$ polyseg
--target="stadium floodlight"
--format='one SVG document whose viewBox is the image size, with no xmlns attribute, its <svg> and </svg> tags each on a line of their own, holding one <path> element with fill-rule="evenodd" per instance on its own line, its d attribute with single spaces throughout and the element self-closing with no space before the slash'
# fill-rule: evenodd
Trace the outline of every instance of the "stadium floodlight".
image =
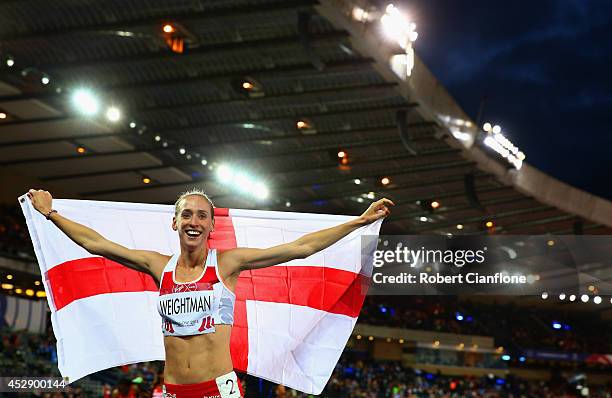
<svg viewBox="0 0 612 398">
<path fill-rule="evenodd" d="M 548 294 L 547 292 L 543 292 L 541 295 L 541 298 L 545 300 L 546 299 L 548 298 Z"/>
<path fill-rule="evenodd" d="M 418 37 L 418 33 L 416 31 L 416 24 L 412 22 L 396 8 L 393 4 L 390 4 L 386 7 L 384 15 L 382 15 L 381 20 L 383 31 L 387 37 L 397 42 L 403 49 L 407 49 Z"/>
<path fill-rule="evenodd" d="M 232 169 L 228 166 L 226 165 L 220 165 L 217 169 L 217 177 L 221 182 L 226 183 L 230 182 L 233 178 L 234 177 L 234 173 Z"/>
<path fill-rule="evenodd" d="M 50 83 L 50 79 L 48 75 L 44 74 L 43 75 L 41 78 L 41 83 L 44 85 L 46 85 Z"/>
<path fill-rule="evenodd" d="M 117 107 L 113 106 L 107 109 L 106 116 L 109 121 L 114 122 L 118 122 L 121 118 L 121 112 Z"/>
<path fill-rule="evenodd" d="M 576 299 L 576 295 L 573 294 L 569 296 L 569 300 L 570 302 L 574 302 Z"/>
<path fill-rule="evenodd" d="M 5 62 L 8 67 L 11 67 L 15 65 L 15 61 L 13 57 L 9 55 L 8 57 L 7 55 Z"/>
<path fill-rule="evenodd" d="M 487 133 L 483 141 L 485 145 L 492 149 L 504 158 L 518 170 L 522 167 L 522 164 L 526 157 L 524 153 L 517 147 L 506 137 L 501 132 L 501 127 L 497 125 L 493 126 L 489 123 L 485 123 L 483 128 Z"/>
<path fill-rule="evenodd" d="M 269 195 L 269 191 L 267 187 L 261 182 L 259 182 L 254 184 L 253 194 L 259 199 L 266 199 Z"/>
<path fill-rule="evenodd" d="M 589 300 L 589 296 L 585 294 L 581 295 L 581 301 L 585 303 L 587 303 Z"/>
<path fill-rule="evenodd" d="M 566 295 L 565 293 L 561 293 L 559 296 L 559 299 L 563 301 L 564 299 L 565 301 Z"/>
<path fill-rule="evenodd" d="M 245 173 L 241 172 L 238 172 L 234 177 L 234 183 L 236 187 L 238 190 L 246 193 L 251 191 L 254 187 L 255 182 L 253 180 L 250 176 Z"/>
<path fill-rule="evenodd" d="M 595 296 L 593 300 L 594 303 L 597 304 L 601 304 L 602 300 L 603 299 L 599 296 Z"/>
<path fill-rule="evenodd" d="M 462 314 L 457 312 L 456 315 L 456 320 L 461 321 L 463 321 L 464 318 Z"/>
<path fill-rule="evenodd" d="M 72 96 L 72 103 L 75 107 L 78 112 L 86 115 L 91 116 L 97 114 L 99 110 L 100 106 L 99 101 L 91 90 L 83 88 L 75 91 Z"/>
<path fill-rule="evenodd" d="M 505 354 L 501 356 L 501 359 L 505 361 L 509 361 L 511 358 L 511 356 L 507 354 Z"/>
<path fill-rule="evenodd" d="M 554 329 L 558 330 L 562 328 L 562 325 L 558 322 L 554 321 L 553 323 L 552 321 L 552 325 L 553 329 Z"/>
<path fill-rule="evenodd" d="M 353 180 L 354 184 L 359 185 L 361 184 L 361 180 L 357 178 L 358 179 L 355 179 Z"/>
</svg>

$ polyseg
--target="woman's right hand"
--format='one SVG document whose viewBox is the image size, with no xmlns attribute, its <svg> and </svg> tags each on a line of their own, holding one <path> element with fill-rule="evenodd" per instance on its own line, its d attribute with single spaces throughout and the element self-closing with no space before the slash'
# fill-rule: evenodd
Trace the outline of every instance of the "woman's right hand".
<svg viewBox="0 0 612 398">
<path fill-rule="evenodd" d="M 52 209 L 52 198 L 51 194 L 47 191 L 30 189 L 27 194 L 31 201 L 34 208 L 42 214 L 45 215 L 49 213 Z"/>
</svg>

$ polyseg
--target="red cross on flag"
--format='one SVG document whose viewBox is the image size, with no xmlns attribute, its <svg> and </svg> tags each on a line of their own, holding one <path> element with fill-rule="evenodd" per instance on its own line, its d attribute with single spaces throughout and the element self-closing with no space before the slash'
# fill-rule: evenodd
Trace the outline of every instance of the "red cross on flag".
<svg viewBox="0 0 612 398">
<path fill-rule="evenodd" d="M 327 383 L 353 329 L 362 306 L 372 269 L 362 266 L 361 236 L 377 236 L 381 225 L 379 221 L 355 231 L 328 248 L 309 257 L 267 268 L 241 273 L 236 288 L 235 320 L 231 340 L 231 352 L 235 369 L 308 393 L 319 394 Z M 164 351 L 161 320 L 156 308 L 158 289 L 151 277 L 101 257 L 93 256 L 73 242 L 35 210 L 24 194 L 20 200 L 39 264 L 51 312 L 52 325 L 57 340 L 58 368 L 71 382 L 97 371 L 125 364 L 164 359 Z M 179 249 L 178 236 L 171 228 L 174 206 L 94 201 L 54 199 L 54 208 L 66 217 L 92 228 L 107 238 L 130 248 L 152 250 L 166 254 L 177 253 Z M 225 209 L 215 210 L 215 231 L 209 239 L 209 247 L 220 250 L 238 247 L 264 248 L 293 241 L 302 235 L 348 221 L 352 217 L 300 213 Z"/>
</svg>

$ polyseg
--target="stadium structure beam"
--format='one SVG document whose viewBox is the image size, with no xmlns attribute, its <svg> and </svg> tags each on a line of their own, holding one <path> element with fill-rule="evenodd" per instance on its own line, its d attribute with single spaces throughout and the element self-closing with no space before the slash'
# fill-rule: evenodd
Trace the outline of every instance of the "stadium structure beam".
<svg viewBox="0 0 612 398">
<path fill-rule="evenodd" d="M 249 69 L 227 73 L 200 74 L 196 76 L 188 76 L 170 79 L 154 79 L 136 82 L 113 84 L 112 83 L 96 85 L 96 90 L 114 93 L 121 91 L 135 91 L 155 87 L 175 86 L 185 84 L 195 84 L 205 82 L 210 82 L 225 81 L 236 78 L 236 76 L 247 76 L 255 78 L 280 77 L 296 76 L 301 77 L 314 71 L 320 76 L 322 73 L 353 72 L 361 70 L 366 67 L 371 67 L 374 61 L 370 58 L 361 58 L 362 59 L 332 61 L 326 64 L 325 70 L 321 72 L 316 71 L 310 63 L 305 63 L 286 66 L 282 66 L 273 68 Z M 57 93 L 57 91 L 49 89 L 41 92 L 16 94 L 12 95 L 0 96 L 0 102 L 11 101 L 18 101 L 32 99 L 47 99 L 64 95 L 64 93 Z"/>
<path fill-rule="evenodd" d="M 331 112 L 323 111 L 297 115 L 298 116 L 291 115 L 267 118 L 253 118 L 238 120 L 227 120 L 182 126 L 173 127 L 161 129 L 147 126 L 148 129 L 157 133 L 162 133 L 180 130 L 184 130 L 201 127 L 220 126 L 230 126 L 236 124 L 251 124 L 291 120 L 292 122 L 298 118 L 323 117 L 367 112 L 374 111 L 395 110 L 400 109 L 417 107 L 419 103 L 409 103 L 400 105 L 390 105 L 375 107 L 371 107 L 365 106 L 347 110 Z M 30 124 L 35 125 L 39 123 L 46 123 L 65 120 L 73 118 L 77 118 L 77 116 L 58 116 L 31 120 L 19 120 L 3 123 L 0 127 L 0 132 L 2 126 L 17 125 L 23 125 Z"/>
<path fill-rule="evenodd" d="M 264 137 L 239 139 L 224 143 L 210 144 L 197 148 L 196 152 L 209 151 L 211 152 L 218 151 L 230 146 L 243 143 L 255 143 L 261 141 L 274 140 L 276 144 L 280 141 L 293 140 L 297 139 L 301 141 L 303 145 L 306 145 L 310 138 L 350 135 L 362 133 L 372 133 L 395 130 L 393 127 L 386 127 L 382 129 L 377 128 L 346 130 L 332 130 L 311 135 L 266 136 Z M 170 167 L 177 167 L 196 166 L 200 165 L 200 160 L 195 161 L 177 162 L 166 162 L 161 166 L 154 166 L 136 169 L 132 168 L 126 169 L 116 169 L 96 172 L 61 175 L 50 177 L 40 177 L 41 181 L 52 181 L 80 177 L 93 177 L 123 172 L 164 169 Z M 80 139 L 95 138 L 109 136 L 109 134 L 98 134 L 96 135 L 82 135 L 70 137 L 65 137 L 43 140 L 34 140 L 22 142 L 13 142 L 6 144 L 1 144 L 4 146 L 45 143 L 49 142 L 64 141 L 79 141 Z M 413 138 L 415 142 L 438 140 L 430 136 L 420 136 Z M 176 145 L 157 150 L 170 151 L 178 150 L 181 146 Z M 423 123 L 413 123 L 414 127 L 431 126 L 430 122 Z M 120 132 L 111 135 L 121 136 Z"/>
<path fill-rule="evenodd" d="M 504 232 L 514 230 L 536 226 L 543 225 L 560 221 L 571 220 L 575 219 L 576 215 L 571 214 L 567 214 L 567 215 L 545 218 L 508 226 L 504 228 Z"/>
<path fill-rule="evenodd" d="M 392 171 L 386 175 L 392 176 L 423 171 L 428 171 L 451 167 L 464 167 L 468 166 L 472 167 L 477 163 L 473 162 L 462 161 L 460 162 L 451 162 L 433 165 L 421 166 L 410 168 L 404 168 L 400 171 Z M 178 183 L 156 184 L 147 184 L 147 185 L 102 192 L 86 193 L 82 193 L 82 195 L 97 196 L 105 194 L 127 192 L 145 190 L 153 188 L 178 186 L 187 184 L 185 182 Z M 355 178 L 365 178 L 378 176 L 378 171 L 376 174 L 364 175 L 354 175 L 349 178 L 340 178 L 320 183 L 321 186 L 326 185 L 336 184 L 340 182 L 347 182 L 351 181 Z M 275 188 L 287 189 L 292 188 L 308 188 L 315 182 L 308 182 L 310 183 L 295 185 L 275 185 Z M 211 177 L 198 177 L 187 183 L 197 183 L 215 180 Z M 316 176 L 319 181 L 321 176 Z"/>
<path fill-rule="evenodd" d="M 33 162 L 59 161 L 88 158 L 95 158 L 128 154 L 136 154 L 145 152 L 153 154 L 162 154 L 181 148 L 181 145 L 170 148 L 138 149 L 86 154 L 80 155 L 76 154 L 67 156 L 64 155 L 44 158 L 33 158 L 14 160 L 6 162 L 0 162 L 1 166 L 9 166 Z M 305 153 L 316 152 L 325 149 L 334 149 L 339 147 L 336 143 L 326 146 L 322 146 L 293 150 L 292 153 L 279 153 L 252 155 L 246 154 L 241 157 L 241 160 L 256 160 L 275 157 L 284 157 L 293 155 L 295 153 Z M 389 138 L 382 140 L 370 140 L 345 144 L 344 147 L 358 147 L 370 145 L 388 144 L 397 142 L 398 138 Z M 416 156 L 410 158 L 417 158 L 421 156 L 434 156 L 455 153 L 460 153 L 460 149 L 450 148 L 427 152 L 423 152 Z M 408 157 L 404 154 L 400 155 L 390 155 L 388 159 L 382 160 L 400 160 Z M 438 141 L 433 137 L 424 137 L 418 141 Z M 352 161 L 351 164 L 358 163 L 362 164 L 370 161 Z M 301 168 L 295 171 L 302 171 L 309 170 L 308 168 Z M 188 163 L 180 163 L 177 165 L 185 165 Z M 198 162 L 193 162 L 190 164 L 198 164 Z M 332 164 L 337 166 L 336 161 Z M 329 162 L 331 168 L 332 161 Z M 166 165 L 163 167 L 170 167 Z"/>
<path fill-rule="evenodd" d="M 178 21 L 182 23 L 193 22 L 199 22 L 234 16 L 247 16 L 251 14 L 259 14 L 301 8 L 309 9 L 317 3 L 312 0 L 278 0 L 264 5 L 260 4 L 249 4 L 238 7 L 228 7 L 211 10 L 199 11 L 191 10 L 180 12 L 175 11 L 160 17 L 146 17 L 125 19 L 120 21 L 91 23 L 82 26 L 41 29 L 34 32 L 14 32 L 1 35 L 0 38 L 4 43 L 43 38 L 48 40 L 80 34 L 98 34 L 116 31 L 125 31 L 131 26 L 141 26 L 162 25 L 171 21 Z"/>
<path fill-rule="evenodd" d="M 350 86 L 326 88 L 312 90 L 296 91 L 278 94 L 252 98 L 239 98 L 217 99 L 205 101 L 191 101 L 168 105 L 158 105 L 135 108 L 131 109 L 131 112 L 143 113 L 155 111 L 204 107 L 204 106 L 225 104 L 240 105 L 242 104 L 247 105 L 254 102 L 263 102 L 270 100 L 299 97 L 300 98 L 307 98 L 311 96 L 318 96 L 328 94 L 334 94 L 351 92 L 355 92 L 356 97 L 360 93 L 366 94 L 381 90 L 382 91 L 396 88 L 399 85 L 395 82 L 385 82 L 374 84 L 362 84 Z M 321 103 L 325 103 L 326 99 L 321 99 Z"/>
<path fill-rule="evenodd" d="M 369 189 L 367 186 L 372 187 L 373 190 L 391 194 L 395 191 L 424 188 L 441 184 L 446 184 L 458 182 L 462 182 L 464 179 L 464 174 L 457 175 L 454 175 L 450 177 L 434 180 L 429 180 L 425 183 L 414 184 L 410 183 L 402 184 L 395 184 L 391 187 L 377 186 L 373 187 L 374 184 L 359 184 L 360 189 L 347 190 L 343 190 L 341 194 L 324 196 L 318 196 L 315 198 L 308 198 L 290 201 L 295 205 L 311 203 L 314 200 L 328 200 L 343 199 L 362 194 Z M 479 175 L 475 178 L 487 178 L 491 176 L 483 173 L 482 175 Z"/>
<path fill-rule="evenodd" d="M 427 231 L 434 231 L 440 229 L 456 226 L 458 224 L 462 224 L 464 225 L 473 223 L 486 221 L 492 218 L 496 220 L 503 218 L 515 216 L 517 215 L 533 213 L 551 210 L 558 210 L 554 207 L 550 206 L 539 206 L 525 209 L 521 209 L 498 213 L 476 217 L 472 217 L 465 219 L 452 220 L 454 221 L 440 224 L 433 222 L 430 227 L 415 229 L 414 233 L 421 233 Z"/>
<path fill-rule="evenodd" d="M 189 57 L 218 55 L 222 54 L 249 50 L 250 51 L 257 50 L 262 51 L 271 50 L 280 46 L 287 45 L 300 46 L 298 35 L 286 35 L 271 38 L 248 40 L 238 42 L 234 41 L 204 45 L 191 49 L 184 54 L 177 54 L 170 51 L 171 50 L 161 52 L 140 54 L 127 57 L 123 56 L 101 59 L 83 59 L 76 61 L 55 62 L 51 64 L 35 65 L 38 69 L 46 71 L 50 73 L 80 68 L 90 68 L 105 67 L 129 64 L 133 64 L 138 62 L 156 60 L 154 61 L 185 59 Z M 350 36 L 344 31 L 333 31 L 312 35 L 312 44 L 318 44 L 338 40 L 346 39 Z"/>
</svg>

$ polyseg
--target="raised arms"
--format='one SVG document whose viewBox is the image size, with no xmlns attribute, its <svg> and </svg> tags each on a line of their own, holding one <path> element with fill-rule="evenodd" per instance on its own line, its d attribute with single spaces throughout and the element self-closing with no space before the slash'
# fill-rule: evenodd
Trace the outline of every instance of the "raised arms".
<svg viewBox="0 0 612 398">
<path fill-rule="evenodd" d="M 330 246 L 353 231 L 362 226 L 369 224 L 390 214 L 389 206 L 395 205 L 391 200 L 384 198 L 373 203 L 360 217 L 340 225 L 305 235 L 292 242 L 265 249 L 239 248 L 227 251 L 221 254 L 221 260 L 229 274 L 238 274 L 241 270 L 262 268 L 290 261 L 295 259 L 307 257 Z"/>
<path fill-rule="evenodd" d="M 78 245 L 82 247 L 90 253 L 108 258 L 132 269 L 149 274 L 159 281 L 164 266 L 167 261 L 167 257 L 159 253 L 151 251 L 129 249 L 105 238 L 94 230 L 81 224 L 75 222 L 67 218 L 56 212 L 50 213 L 52 206 L 52 197 L 49 192 L 40 190 L 29 190 L 28 195 L 35 209 L 44 215 L 49 215 L 49 219 L 65 234 Z"/>
</svg>

